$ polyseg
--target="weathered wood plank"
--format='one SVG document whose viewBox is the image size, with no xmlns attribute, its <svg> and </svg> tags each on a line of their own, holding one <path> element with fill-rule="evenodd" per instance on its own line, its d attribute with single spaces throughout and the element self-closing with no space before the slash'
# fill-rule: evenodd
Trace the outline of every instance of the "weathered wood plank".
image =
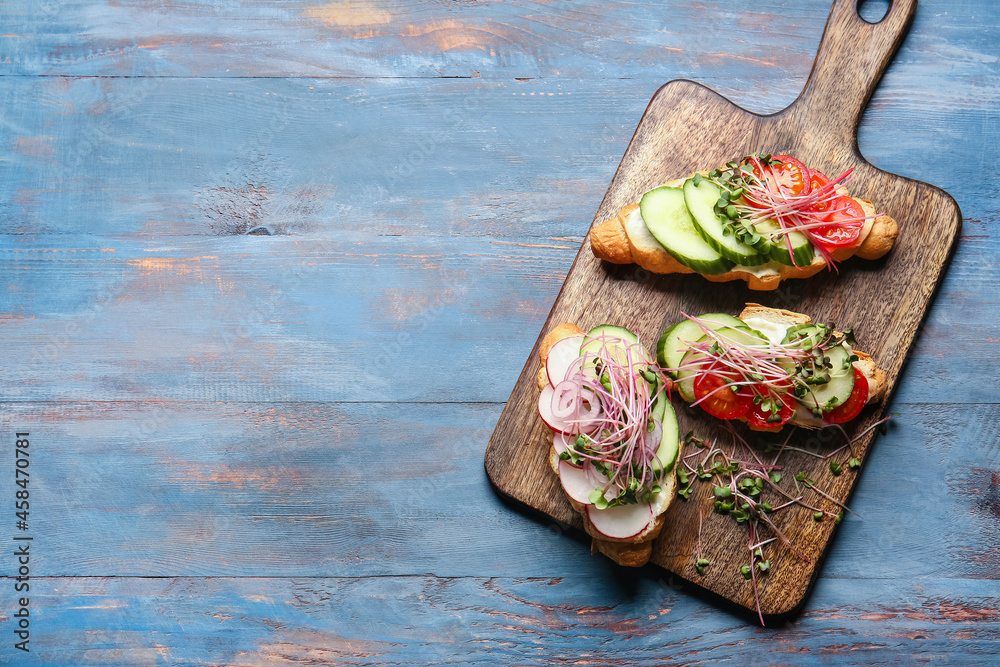
<svg viewBox="0 0 1000 667">
<path fill-rule="evenodd" d="M 543 232 L 542 236 L 582 236 L 646 105 L 661 81 L 566 81 L 519 83 L 445 80 L 344 82 L 300 79 L 185 80 L 181 79 L 5 78 L 0 140 L 9 150 L 0 159 L 5 176 L 0 185 L 0 232 L 25 234 L 62 233 L 130 234 L 149 239 L 167 236 L 242 233 L 263 223 L 277 232 L 305 235 L 318 230 L 364 229 L 372 234 L 465 235 Z M 949 97 L 932 98 L 911 88 L 921 69 L 908 74 L 904 90 L 878 92 L 862 126 L 861 149 L 878 167 L 941 186 L 953 194 L 968 217 L 979 221 L 993 211 L 978 199 L 983 176 L 1000 167 L 994 109 L 1000 101 L 1000 74 L 974 62 L 956 64 L 966 77 L 986 83 L 981 95 L 957 101 Z M 949 137 L 917 129 L 929 125 L 950 128 Z"/>
<path fill-rule="evenodd" d="M 0 659 L 7 664 L 187 664 L 243 666 L 323 664 L 358 665 L 460 664 L 465 665 L 546 665 L 581 662 L 594 665 L 735 664 L 988 664 L 996 657 L 1000 587 L 996 581 L 927 579 L 919 582 L 827 580 L 817 585 L 815 608 L 794 622 L 764 630 L 651 577 L 594 577 L 568 574 L 554 578 L 416 577 L 249 579 L 209 578 L 42 578 L 32 582 L 32 654 L 20 654 L 8 641 L 0 645 Z M 0 627 L 9 635 L 10 618 L 2 618 Z"/>
<path fill-rule="evenodd" d="M 859 131 L 862 152 L 879 167 L 938 185 L 955 195 L 966 215 L 965 235 L 892 404 L 902 418 L 871 452 L 852 504 L 865 520 L 846 520 L 799 624 L 761 632 L 690 591 L 663 590 L 657 571 L 621 574 L 569 535 L 499 504 L 481 474 L 482 443 L 462 444 L 489 431 L 567 270 L 578 243 L 652 92 L 667 79 L 692 76 L 757 111 L 783 109 L 804 84 L 829 1 L 580 6 L 567 3 L 369 3 L 338 7 L 304 0 L 279 3 L 8 3 L 0 6 L 0 236 L 0 329 L 2 413 L 42 435 L 39 552 L 41 574 L 254 574 L 302 579 L 43 579 L 34 658 L 47 664 L 517 663 L 548 664 L 568 657 L 604 664 L 738 660 L 750 664 L 805 661 L 985 663 L 996 653 L 997 492 L 997 392 L 983 372 L 996 365 L 997 213 L 989 197 L 1000 171 L 996 6 L 982 0 L 922 0 L 913 28 L 867 110 Z M 356 367 L 371 356 L 414 360 L 395 383 Z M 488 405 L 287 404 L 300 398 L 322 401 L 488 401 Z M 369 458 L 373 452 L 386 459 L 410 454 L 407 470 L 386 482 Z M 458 492 L 464 505 L 441 508 L 432 495 L 443 487 Z M 241 238 L 262 218 L 279 237 Z M 0 632 L 8 637 L 12 608 L 4 593 Z M 440 363 L 444 340 L 460 371 Z M 353 479 L 342 470 L 364 460 Z"/>
<path fill-rule="evenodd" d="M 884 371 L 891 394 L 958 239 L 962 215 L 954 199 L 939 189 L 873 168 L 858 152 L 856 137 L 862 111 L 903 38 L 916 10 L 915 0 L 892 3 L 884 21 L 874 26 L 857 17 L 855 0 L 835 0 L 807 86 L 797 101 L 776 115 L 758 116 L 739 108 L 707 88 L 685 81 L 668 82 L 653 98 L 603 200 L 596 221 L 609 220 L 655 185 L 752 153 L 788 153 L 829 173 L 852 170 L 854 192 L 895 218 L 905 231 L 878 270 L 811 279 L 794 310 L 841 327 L 866 327 L 861 344 Z M 538 416 L 537 353 L 543 337 L 561 323 L 574 322 L 586 330 L 605 321 L 627 327 L 649 344 L 682 313 L 739 312 L 746 297 L 729 287 L 706 282 L 696 275 L 682 290 L 665 289 L 659 281 L 623 277 L 603 266 L 585 242 L 573 265 L 506 406 L 485 455 L 487 473 L 498 491 L 559 521 L 585 526 L 549 470 L 550 430 Z M 809 509 L 794 507 L 791 524 L 781 520 L 769 521 L 763 536 L 797 544 L 760 558 L 779 557 L 780 568 L 752 588 L 719 571 L 755 567 L 749 548 L 739 553 L 734 544 L 754 545 L 761 539 L 734 522 L 708 521 L 715 540 L 702 543 L 703 514 L 689 503 L 673 503 L 662 518 L 673 529 L 653 540 L 650 561 L 686 578 L 696 577 L 714 593 L 765 616 L 787 613 L 799 607 L 813 581 L 834 531 L 829 522 L 809 521 L 813 512 L 822 520 L 825 499 L 836 513 L 854 488 L 853 475 L 834 477 L 825 459 L 801 456 L 798 450 L 819 437 L 804 433 L 790 441 L 791 456 L 781 460 L 826 491 Z M 729 435 L 717 420 L 699 411 L 697 415 L 678 415 L 681 434 L 692 429 L 709 442 L 725 442 Z M 845 427 L 854 455 L 864 461 L 879 415 L 870 412 Z M 696 574 L 689 554 L 697 549 L 716 566 Z M 699 505 L 712 499 L 710 489 L 701 489 L 693 495 Z M 776 306 L 773 293 L 753 298 L 766 306 Z M 596 541 L 603 534 L 587 526 Z"/>
<path fill-rule="evenodd" d="M 482 452 L 503 406 L 496 404 L 221 403 L 195 401 L 3 403 L 0 431 L 31 433 L 33 572 L 40 576 L 370 576 L 432 573 L 443 576 L 559 577 L 571 572 L 631 577 L 602 557 L 591 557 L 586 541 L 568 527 L 523 513 L 500 502 L 482 471 Z M 996 529 L 1000 508 L 994 475 L 1000 474 L 1000 433 L 995 404 L 978 406 L 902 404 L 898 421 L 873 447 L 850 504 L 863 520 L 849 515 L 839 529 L 822 577 L 859 579 L 992 578 L 1000 566 Z M 13 497 L 13 474 L 0 474 L 0 498 Z M 13 574 L 13 559 L 0 559 L 0 576 Z M 0 525 L 7 540 L 13 523 Z"/>
<path fill-rule="evenodd" d="M 811 0 L 790 6 L 775 0 L 701 3 L 696 5 L 675 0 L 656 7 L 619 1 L 584 7 L 566 2 L 459 3 L 401 2 L 394 0 L 349 3 L 314 0 L 286 0 L 280 3 L 235 6 L 225 2 L 160 4 L 153 9 L 143 4 L 74 2 L 3 5 L 1 16 L 6 32 L 0 40 L 0 54 L 7 73 L 91 75 L 266 76 L 370 77 L 374 76 L 635 77 L 637 67 L 679 67 L 689 72 L 710 69 L 732 78 L 743 77 L 749 71 L 786 71 L 804 77 L 829 7 L 826 0 Z M 762 55 L 757 47 L 762 27 L 782 38 L 776 50 Z"/>
<path fill-rule="evenodd" d="M 83 236 L 0 236 L 5 288 L 0 294 L 0 333 L 7 356 L 0 384 L 4 397 L 20 400 L 162 400 L 504 401 L 579 248 L 577 239 L 528 236 L 465 238 L 376 237 L 360 233 L 331 235 L 316 232 L 309 235 L 201 237 L 140 240 Z M 985 269 L 1000 262 L 1000 245 L 991 235 L 963 239 L 938 299 L 907 366 L 897 400 L 906 402 L 997 403 L 998 393 L 994 384 L 979 381 L 982 365 L 994 363 L 1000 353 L 994 294 L 1000 293 L 1000 272 Z M 794 307 L 799 286 L 792 284 L 781 307 Z M 663 284 L 687 285 L 691 278 L 674 277 Z M 439 362 L 443 341 L 447 341 L 448 364 Z"/>
</svg>

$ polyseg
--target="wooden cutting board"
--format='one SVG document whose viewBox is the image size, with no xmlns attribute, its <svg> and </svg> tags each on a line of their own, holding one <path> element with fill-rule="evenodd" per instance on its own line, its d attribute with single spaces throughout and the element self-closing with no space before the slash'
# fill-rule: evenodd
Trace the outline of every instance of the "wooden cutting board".
<svg viewBox="0 0 1000 667">
<path fill-rule="evenodd" d="M 876 169 L 859 154 L 856 138 L 860 114 L 906 31 L 916 9 L 916 0 L 895 0 L 880 24 L 869 24 L 856 14 L 856 0 L 835 0 L 806 88 L 794 103 L 779 113 L 763 116 L 746 111 L 699 84 L 683 80 L 668 82 L 652 98 L 594 220 L 603 221 L 656 185 L 754 152 L 790 154 L 831 176 L 853 167 L 852 195 L 868 199 L 899 222 L 900 236 L 889 256 L 874 263 L 856 258 L 841 264 L 839 273 L 824 273 L 808 280 L 787 281 L 775 292 L 750 292 L 742 281 L 715 285 L 696 275 L 655 276 L 635 266 L 613 266 L 594 259 L 586 238 L 493 434 L 485 455 L 486 472 L 497 491 L 561 523 L 582 528 L 580 517 L 571 509 L 547 463 L 548 448 L 537 412 L 538 345 L 543 334 L 560 322 L 575 322 L 584 329 L 605 322 L 629 327 L 652 349 L 661 332 L 685 313 L 724 312 L 739 314 L 747 300 L 809 314 L 813 319 L 856 330 L 860 349 L 869 352 L 888 375 L 891 394 L 958 236 L 962 217 L 955 200 L 938 188 Z M 748 528 L 712 510 L 711 483 L 696 483 L 690 500 L 675 499 L 667 513 L 665 529 L 654 544 L 651 562 L 746 609 L 755 609 L 753 588 L 738 572 L 748 555 Z M 833 521 L 814 522 L 810 511 L 795 506 L 776 515 L 792 543 L 810 559 L 804 562 L 779 545 L 768 549 L 773 570 L 758 579 L 762 613 L 773 617 L 796 611 L 805 598 L 836 528 Z M 847 500 L 860 473 L 852 471 L 833 477 L 827 461 L 801 453 L 784 453 L 784 487 L 799 470 L 841 503 Z M 684 408 L 674 399 L 682 434 L 691 429 L 706 439 L 725 436 L 718 422 L 701 412 Z M 841 443 L 828 432 L 795 432 L 791 444 L 828 454 Z M 694 552 L 698 536 L 699 511 L 704 512 L 703 553 L 712 563 L 703 576 L 696 573 Z M 882 416 L 886 404 L 867 408 L 847 433 L 858 435 Z M 874 431 L 855 443 L 855 451 L 864 462 Z"/>
</svg>

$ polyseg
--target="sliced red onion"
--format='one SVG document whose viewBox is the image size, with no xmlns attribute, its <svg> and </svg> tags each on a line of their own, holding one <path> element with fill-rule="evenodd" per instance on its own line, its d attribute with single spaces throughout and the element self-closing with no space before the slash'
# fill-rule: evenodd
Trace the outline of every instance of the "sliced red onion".
<svg viewBox="0 0 1000 667">
<path fill-rule="evenodd" d="M 644 437 L 646 461 L 652 461 L 655 454 L 659 447 L 663 434 L 662 421 L 654 419 L 654 431 L 646 433 Z"/>
<path fill-rule="evenodd" d="M 541 418 L 549 428 L 558 432 L 572 434 L 575 426 L 561 418 L 554 415 L 552 409 L 555 392 L 551 385 L 547 385 L 540 393 L 538 404 L 539 414 Z"/>
<path fill-rule="evenodd" d="M 582 388 L 579 382 L 574 380 L 564 380 L 554 385 L 554 393 L 552 409 L 552 413 L 559 418 L 577 418 L 579 413 L 578 405 L 580 401 Z"/>
<path fill-rule="evenodd" d="M 588 422 L 596 418 L 600 413 L 600 404 L 594 391 L 574 379 L 562 381 L 554 387 L 554 393 L 552 409 L 553 415 L 558 418 L 579 423 L 583 432 L 590 430 Z"/>
</svg>

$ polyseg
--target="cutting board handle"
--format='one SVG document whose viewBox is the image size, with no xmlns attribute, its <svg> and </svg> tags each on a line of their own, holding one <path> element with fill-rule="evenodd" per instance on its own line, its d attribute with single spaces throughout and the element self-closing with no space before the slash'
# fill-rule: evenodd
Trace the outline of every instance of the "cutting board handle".
<svg viewBox="0 0 1000 667">
<path fill-rule="evenodd" d="M 873 24 L 862 19 L 856 10 L 860 0 L 835 0 L 807 83 L 803 91 L 788 111 L 797 115 L 805 128 L 816 134 L 830 134 L 832 139 L 849 139 L 854 143 L 861 114 L 884 71 L 901 42 L 915 13 L 917 0 L 890 0 L 890 7 L 880 22 Z"/>
</svg>

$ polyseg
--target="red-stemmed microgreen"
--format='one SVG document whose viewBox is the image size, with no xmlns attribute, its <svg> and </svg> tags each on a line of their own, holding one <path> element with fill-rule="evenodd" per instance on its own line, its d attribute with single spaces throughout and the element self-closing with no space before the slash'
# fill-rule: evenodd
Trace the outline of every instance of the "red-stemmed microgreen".
<svg viewBox="0 0 1000 667">
<path fill-rule="evenodd" d="M 790 234 L 795 231 L 804 234 L 828 266 L 836 270 L 835 260 L 820 231 L 834 224 L 859 236 L 866 222 L 880 214 L 860 216 L 845 215 L 846 207 L 840 208 L 834 206 L 854 170 L 850 169 L 820 187 L 812 187 L 809 172 L 802 175 L 811 186 L 798 195 L 779 182 L 771 168 L 782 163 L 771 156 L 754 154 L 726 164 L 724 168 L 713 170 L 708 177 L 720 190 L 721 196 L 716 205 L 716 212 L 724 222 L 724 229 L 728 230 L 742 243 L 761 250 L 767 243 L 785 243 L 793 264 L 797 267 Z M 759 226 L 765 222 L 777 222 L 778 228 L 764 233 Z"/>
<path fill-rule="evenodd" d="M 807 324 L 791 326 L 786 334 L 786 343 L 754 338 L 751 344 L 743 333 L 728 334 L 725 329 L 717 330 L 711 322 L 682 312 L 683 316 L 698 325 L 702 334 L 700 341 L 683 341 L 688 352 L 677 367 L 661 369 L 666 372 L 684 375 L 693 373 L 697 376 L 707 373 L 724 379 L 719 386 L 697 398 L 691 405 L 700 405 L 723 390 L 750 391 L 754 401 L 768 417 L 769 423 L 782 423 L 780 415 L 783 408 L 793 408 L 796 399 L 802 399 L 814 393 L 812 387 L 830 382 L 832 366 L 826 352 L 845 343 L 845 335 L 837 333 L 824 324 Z"/>
<path fill-rule="evenodd" d="M 641 343 L 629 344 L 617 337 L 604 334 L 586 337 L 582 356 L 569 366 L 565 379 L 556 386 L 553 402 L 559 401 L 560 414 L 570 414 L 564 420 L 578 431 L 571 447 L 560 455 L 560 459 L 588 463 L 607 478 L 607 482 L 591 494 L 591 501 L 600 508 L 648 501 L 651 495 L 660 491 L 663 466 L 656 454 L 662 435 L 662 424 L 652 415 L 652 406 L 664 389 L 661 375 Z"/>
<path fill-rule="evenodd" d="M 712 481 L 710 499 L 717 514 L 721 514 L 748 526 L 750 559 L 740 567 L 740 573 L 752 586 L 755 604 L 760 622 L 764 624 L 760 601 L 760 577 L 771 571 L 775 565 L 762 553 L 767 546 L 779 543 L 798 559 L 807 563 L 812 559 L 795 547 L 775 518 L 779 512 L 797 506 L 809 512 L 814 521 L 821 522 L 829 518 L 840 524 L 845 512 L 859 515 L 820 488 L 802 472 L 789 477 L 799 491 L 794 495 L 781 487 L 780 459 L 783 454 L 791 451 L 814 454 L 806 450 L 789 446 L 792 432 L 779 444 L 767 444 L 764 452 L 778 450 L 773 460 L 766 463 L 755 447 L 730 426 L 731 446 L 725 447 L 714 441 L 707 443 L 688 432 L 684 444 L 697 444 L 698 449 L 681 457 L 677 475 L 683 474 L 682 483 L 686 485 L 685 498 L 690 497 L 695 480 Z M 698 537 L 695 553 L 695 568 L 699 575 L 704 575 L 708 564 L 702 549 L 703 511 L 700 506 Z M 805 501 L 805 495 L 811 491 L 835 506 L 833 510 Z M 847 463 L 839 465 L 841 470 L 855 470 L 861 466 L 860 460 L 852 457 Z M 853 443 L 888 420 L 888 416 L 853 438 L 846 438 Z M 763 497 L 774 492 L 785 500 L 773 505 Z M 700 462 L 693 466 L 688 460 L 699 456 Z M 761 535 L 762 531 L 771 532 L 770 536 Z M 825 459 L 830 456 L 813 454 Z"/>
</svg>

